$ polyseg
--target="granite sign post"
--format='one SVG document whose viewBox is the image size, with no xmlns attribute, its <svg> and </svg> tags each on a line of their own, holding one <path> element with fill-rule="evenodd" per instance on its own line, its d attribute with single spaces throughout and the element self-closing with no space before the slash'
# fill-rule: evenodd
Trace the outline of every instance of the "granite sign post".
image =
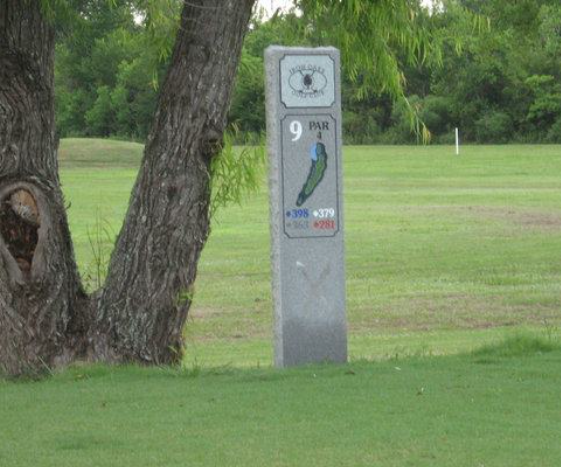
<svg viewBox="0 0 561 467">
<path fill-rule="evenodd" d="M 270 163 L 270 209 L 271 217 L 273 298 L 275 318 L 275 364 L 280 367 L 321 362 L 347 362 L 347 334 L 345 300 L 345 284 L 342 192 L 340 68 L 339 51 L 333 48 L 292 48 L 273 46 L 266 49 L 266 87 L 268 147 Z"/>
</svg>

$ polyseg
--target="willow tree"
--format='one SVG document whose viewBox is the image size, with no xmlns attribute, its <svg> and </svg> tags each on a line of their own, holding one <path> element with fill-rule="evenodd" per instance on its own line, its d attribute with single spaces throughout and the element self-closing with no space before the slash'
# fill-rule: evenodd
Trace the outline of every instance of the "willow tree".
<svg viewBox="0 0 561 467">
<path fill-rule="evenodd" d="M 14 375 L 63 366 L 75 360 L 167 364 L 179 361 L 183 353 L 182 333 L 191 301 L 198 260 L 209 233 L 210 169 L 214 157 L 220 152 L 232 90 L 244 38 L 255 0 L 184 0 L 178 21 L 168 71 L 160 87 L 159 99 L 138 177 L 132 191 L 129 208 L 113 252 L 105 285 L 90 296 L 85 292 L 78 273 L 58 173 L 54 110 L 54 58 L 56 14 L 64 0 L 0 0 L 0 371 Z M 430 39 L 416 21 L 417 3 L 411 0 L 349 1 L 304 0 L 298 4 L 311 17 L 311 31 L 320 32 L 323 23 L 338 23 L 338 45 L 353 52 L 347 64 L 368 88 L 383 86 L 398 97 L 403 86 L 394 50 L 400 47 L 411 61 L 426 58 Z M 159 4 L 170 0 L 140 1 L 156 12 Z"/>
</svg>

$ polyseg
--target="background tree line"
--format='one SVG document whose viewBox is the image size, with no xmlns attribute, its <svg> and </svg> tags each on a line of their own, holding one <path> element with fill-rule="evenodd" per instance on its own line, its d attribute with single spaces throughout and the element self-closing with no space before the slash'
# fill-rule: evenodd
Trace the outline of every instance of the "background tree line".
<svg viewBox="0 0 561 467">
<path fill-rule="evenodd" d="M 410 107 L 414 109 L 432 134 L 432 142 L 452 143 L 454 126 L 460 127 L 463 141 L 479 143 L 561 143 L 561 6 L 557 0 L 448 0 L 439 4 L 432 13 L 417 4 L 417 21 L 422 22 L 439 45 L 425 61 L 413 66 L 404 58 L 401 64 L 406 100 L 394 100 L 388 92 L 369 94 L 361 91 L 361 76 L 353 76 L 353 70 L 343 69 L 343 99 L 345 140 L 353 144 L 395 144 L 415 142 L 417 137 L 411 130 Z M 83 136 L 116 137 L 143 141 L 147 134 L 156 103 L 158 78 L 166 71 L 166 60 L 159 56 L 161 47 L 135 12 L 133 3 L 122 0 L 112 7 L 102 2 L 82 16 L 82 23 L 71 36 L 59 35 L 56 54 L 57 125 L 61 136 Z M 229 120 L 240 129 L 239 138 L 247 142 L 256 139 L 265 129 L 263 52 L 270 44 L 325 45 L 332 43 L 328 28 L 321 28 L 322 36 L 315 35 L 309 21 L 292 13 L 274 17 L 266 22 L 260 17 L 254 18 L 244 48 Z M 477 31 L 467 16 L 467 10 L 489 18 L 490 27 Z"/>
</svg>

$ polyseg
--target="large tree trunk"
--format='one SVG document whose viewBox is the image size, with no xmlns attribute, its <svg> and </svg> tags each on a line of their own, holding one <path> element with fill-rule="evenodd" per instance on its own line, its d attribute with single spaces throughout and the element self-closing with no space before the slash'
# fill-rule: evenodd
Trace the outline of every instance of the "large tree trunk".
<svg viewBox="0 0 561 467">
<path fill-rule="evenodd" d="M 185 0 L 180 27 L 171 64 L 160 94 L 159 103 L 128 212 L 113 254 L 105 287 L 91 298 L 84 294 L 77 270 L 59 182 L 56 152 L 53 85 L 54 30 L 42 15 L 38 0 L 0 0 L 0 371 L 15 375 L 64 365 L 77 358 L 114 362 L 171 363 L 179 360 L 183 350 L 182 331 L 191 302 L 198 259 L 209 232 L 209 165 L 220 146 L 241 48 L 254 0 Z"/>
<path fill-rule="evenodd" d="M 58 175 L 54 123 L 54 32 L 52 27 L 43 20 L 38 1 L 0 0 L 0 370 L 12 374 L 19 374 L 65 363 L 72 359 L 81 347 L 86 322 L 82 313 L 84 296 L 76 268 Z"/>
<path fill-rule="evenodd" d="M 198 259 L 209 233 L 209 165 L 221 142 L 243 40 L 249 21 L 254 0 L 189 0 L 185 4 L 170 69 L 162 88 L 152 130 L 149 136 L 140 173 L 133 191 L 131 203 L 111 260 L 107 281 L 97 303 L 98 321 L 93 337 L 95 355 L 104 360 L 131 361 L 150 363 L 170 363 L 181 359 L 183 346 L 182 333 L 191 301 Z"/>
</svg>

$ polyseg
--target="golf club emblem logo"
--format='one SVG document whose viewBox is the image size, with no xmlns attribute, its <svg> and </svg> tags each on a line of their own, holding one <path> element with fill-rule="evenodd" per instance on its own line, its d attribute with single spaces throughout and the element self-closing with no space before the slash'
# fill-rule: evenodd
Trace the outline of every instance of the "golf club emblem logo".
<svg viewBox="0 0 561 467">
<path fill-rule="evenodd" d="M 328 83 L 325 70 L 321 67 L 309 64 L 310 65 L 300 65 L 290 69 L 289 85 L 292 90 L 293 95 L 303 98 L 317 98 L 323 96 Z"/>
</svg>

